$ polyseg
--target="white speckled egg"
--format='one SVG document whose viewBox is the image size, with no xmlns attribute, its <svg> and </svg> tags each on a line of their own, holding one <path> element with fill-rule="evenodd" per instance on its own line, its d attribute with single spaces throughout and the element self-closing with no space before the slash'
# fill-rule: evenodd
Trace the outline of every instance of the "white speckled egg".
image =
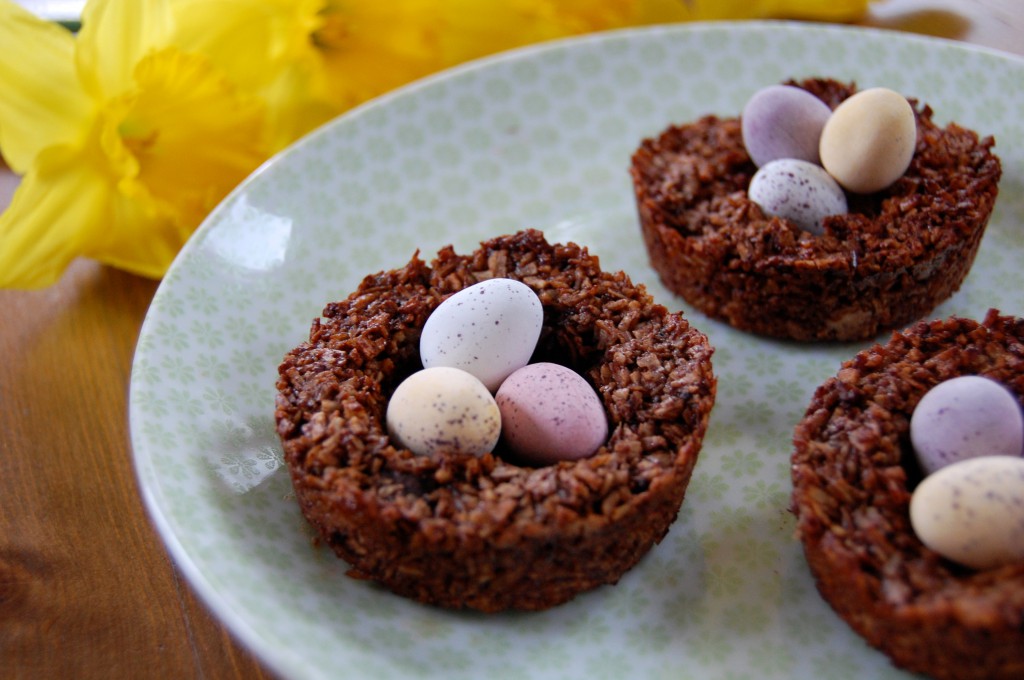
<svg viewBox="0 0 1024 680">
<path fill-rule="evenodd" d="M 993 568 L 1024 560 L 1024 458 L 1004 456 L 986 456 L 956 462 L 925 478 L 914 491 L 910 505 L 911 524 L 919 539 L 928 547 L 948 559 L 974 569 Z"/>
<path fill-rule="evenodd" d="M 585 379 L 568 367 L 552 363 L 541 362 L 523 367 L 509 376 L 497 391 L 496 400 L 502 415 L 504 441 L 512 451 L 526 461 L 538 464 L 549 464 L 564 460 L 574 460 L 590 456 L 607 440 L 608 426 L 603 406 L 597 394 Z"/>
<path fill-rule="evenodd" d="M 872 88 L 856 93 L 838 105 L 822 130 L 819 147 L 819 152 L 822 165 L 845 189 L 855 193 L 871 193 L 888 187 L 905 173 L 912 159 L 916 145 L 916 121 L 913 109 L 903 95 L 886 88 Z"/>
<path fill-rule="evenodd" d="M 986 455 L 1007 455 L 1020 456 L 1024 451 L 1024 417 L 1016 400 L 1010 391 L 996 381 L 978 376 L 961 376 L 938 383 L 921 398 L 912 415 L 910 427 L 911 441 L 920 464 L 925 473 L 929 474 L 948 464 L 964 459 Z"/>
<path fill-rule="evenodd" d="M 499 409 L 489 390 L 474 376 L 459 369 L 448 367 L 433 367 L 416 372 L 400 383 L 389 401 L 386 414 L 386 423 L 389 434 L 401 447 L 407 448 L 420 455 L 432 455 L 444 450 L 455 450 L 465 453 L 479 455 L 492 451 L 498 442 L 501 432 L 501 418 Z"/>
<path fill-rule="evenodd" d="M 769 162 L 756 172 L 748 188 L 748 195 L 766 214 L 790 220 L 803 230 L 816 234 L 823 234 L 825 217 L 847 212 L 847 201 L 843 190 L 823 168 L 812 163 L 795 159 L 780 159 Z"/>
<path fill-rule="evenodd" d="M 741 128 L 744 145 L 753 162 L 760 167 L 771 161 L 783 158 L 791 158 L 819 164 L 819 142 L 821 133 L 831 114 L 831 109 L 821 100 L 809 92 L 798 87 L 786 85 L 774 85 L 759 90 L 746 102 L 741 117 Z"/>
<path fill-rule="evenodd" d="M 492 393 L 510 373 L 527 364 L 536 347 L 543 323 L 543 309 L 540 299 L 528 285 L 513 279 L 493 278 L 470 286 L 452 295 L 441 303 L 426 320 L 420 341 L 421 361 L 425 367 L 446 366 L 458 368 L 477 376 Z"/>
</svg>

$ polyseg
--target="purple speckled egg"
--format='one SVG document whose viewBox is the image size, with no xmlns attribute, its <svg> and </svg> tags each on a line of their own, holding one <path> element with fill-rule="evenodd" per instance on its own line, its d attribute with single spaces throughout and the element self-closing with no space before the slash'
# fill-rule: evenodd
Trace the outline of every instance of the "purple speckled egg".
<svg viewBox="0 0 1024 680">
<path fill-rule="evenodd" d="M 608 426 L 603 406 L 596 392 L 579 374 L 564 366 L 552 363 L 542 362 L 528 365 L 514 372 L 503 382 L 495 397 L 502 417 L 503 438 L 509 449 L 526 462 L 537 464 L 550 464 L 563 460 L 575 460 L 593 455 L 608 437 Z"/>
<path fill-rule="evenodd" d="M 821 133 L 831 114 L 831 109 L 821 100 L 809 92 L 795 86 L 776 85 L 760 89 L 749 99 L 742 112 L 741 119 L 742 138 L 748 154 L 757 166 L 761 167 L 774 160 L 790 158 L 819 164 L 819 146 Z"/>
<path fill-rule="evenodd" d="M 924 395 L 915 408 L 911 418 L 910 429 L 911 441 L 921 468 L 928 474 L 957 461 L 987 455 L 1021 456 L 1024 448 L 1024 417 L 1014 395 L 1001 384 L 985 377 L 969 375 L 949 379 L 937 384 Z"/>
<path fill-rule="evenodd" d="M 824 232 L 824 220 L 827 216 L 846 213 L 848 209 L 845 192 L 823 168 L 807 161 L 792 159 L 782 159 L 772 161 L 759 169 L 752 179 L 748 188 L 748 195 L 767 215 L 780 217 L 792 221 L 801 229 L 816 234 Z"/>
</svg>

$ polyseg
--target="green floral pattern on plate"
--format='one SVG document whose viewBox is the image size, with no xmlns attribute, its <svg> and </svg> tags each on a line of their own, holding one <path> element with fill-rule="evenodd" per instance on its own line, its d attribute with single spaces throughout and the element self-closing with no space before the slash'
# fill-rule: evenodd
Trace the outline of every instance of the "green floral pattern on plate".
<svg viewBox="0 0 1024 680">
<path fill-rule="evenodd" d="M 757 88 L 793 77 L 820 75 L 891 87 L 933 105 L 939 122 L 955 121 L 994 137 L 1005 168 L 999 203 L 971 274 L 961 291 L 932 314 L 981 317 L 990 305 L 1020 316 L 1024 286 L 1024 119 L 1020 115 L 1024 62 L 1011 56 L 935 40 L 859 29 L 783 23 L 692 24 L 617 32 L 526 49 L 441 74 L 363 106 L 304 139 L 256 172 L 217 209 L 183 251 L 159 289 L 141 333 L 131 380 L 130 421 L 139 485 L 151 516 L 180 568 L 221 621 L 284 677 L 609 678 L 716 679 L 814 677 L 832 680 L 903 676 L 853 634 L 816 594 L 788 513 L 790 436 L 815 387 L 865 344 L 803 346 L 741 334 L 688 309 L 661 286 L 649 267 L 637 227 L 627 164 L 641 138 L 707 113 L 734 116 Z M 601 257 L 604 268 L 625 270 L 670 308 L 681 308 L 714 343 L 720 395 L 684 507 L 665 541 L 620 581 L 546 613 L 482 616 L 424 608 L 344 575 L 346 565 L 316 546 L 293 498 L 272 421 L 276 367 L 285 352 L 303 340 L 326 301 L 344 298 L 366 274 L 403 265 L 417 249 L 427 258 L 448 242 L 465 252 L 484 239 L 528 227 L 540 228 L 553 241 L 576 240 Z"/>
</svg>

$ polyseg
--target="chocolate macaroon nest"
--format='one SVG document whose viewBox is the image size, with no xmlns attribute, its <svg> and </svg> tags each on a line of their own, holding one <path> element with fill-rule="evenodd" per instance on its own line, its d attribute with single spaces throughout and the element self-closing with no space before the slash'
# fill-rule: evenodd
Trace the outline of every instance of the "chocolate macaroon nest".
<svg viewBox="0 0 1024 680">
<path fill-rule="evenodd" d="M 950 562 L 926 547 L 914 534 L 909 517 L 910 494 L 922 477 L 910 442 L 909 429 L 913 409 L 929 389 L 947 379 L 967 375 L 988 376 L 1005 386 L 1024 405 L 1024 320 L 990 311 L 981 323 L 959 317 L 919 323 L 893 335 L 886 345 L 874 345 L 843 364 L 837 375 L 818 388 L 794 435 L 792 508 L 798 520 L 798 534 L 820 594 L 865 641 L 887 654 L 897 666 L 937 678 L 993 680 L 1024 677 L 1024 562 L 977 571 Z"/>
<path fill-rule="evenodd" d="M 1002 164 L 991 151 L 995 141 L 952 123 L 943 128 L 932 121 L 932 110 L 910 99 L 916 119 L 917 142 L 909 168 L 894 184 L 873 194 L 846 194 L 850 212 L 826 217 L 823 235 L 805 233 L 789 220 L 767 216 L 746 192 L 757 169 L 744 147 L 740 119 L 709 115 L 689 124 L 670 126 L 656 138 L 644 139 L 632 158 L 631 171 L 641 229 L 651 262 L 666 287 L 706 314 L 748 332 L 803 341 L 847 341 L 865 339 L 923 318 L 939 303 L 957 291 L 970 269 L 996 199 Z M 857 87 L 825 78 L 786 83 L 809 91 L 833 109 L 855 92 Z"/>
<path fill-rule="evenodd" d="M 484 611 L 547 609 L 603 584 L 614 583 L 666 535 L 679 510 L 701 446 L 716 391 L 708 339 L 678 313 L 670 313 L 624 274 L 601 271 L 598 259 L 576 244 L 549 244 L 540 232 L 530 230 L 489 240 L 469 255 L 457 255 L 449 245 L 429 265 L 416 256 L 404 267 L 367 276 L 347 299 L 329 304 L 312 324 L 309 340 L 288 353 L 280 366 L 275 417 L 297 500 L 321 539 L 349 564 L 351 577 L 375 580 L 393 592 L 423 603 Z M 418 343 L 427 316 L 447 297 L 477 282 L 494 277 L 514 278 L 533 288 L 543 304 L 544 323 L 533 361 L 550 361 L 571 367 L 592 385 L 602 401 L 609 424 L 609 439 L 592 457 L 539 467 L 520 466 L 502 456 L 502 446 L 479 457 L 452 450 L 425 457 L 396 446 L 386 431 L 385 416 L 389 396 L 402 379 L 421 368 Z"/>
</svg>

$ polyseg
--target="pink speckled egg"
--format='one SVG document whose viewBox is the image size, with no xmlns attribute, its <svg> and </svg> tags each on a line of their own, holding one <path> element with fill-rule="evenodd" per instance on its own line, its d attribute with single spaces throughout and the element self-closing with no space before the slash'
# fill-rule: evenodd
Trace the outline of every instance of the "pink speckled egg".
<svg viewBox="0 0 1024 680">
<path fill-rule="evenodd" d="M 496 399 L 501 414 L 504 440 L 509 449 L 526 462 L 537 464 L 549 464 L 564 460 L 575 460 L 593 455 L 608 437 L 608 426 L 603 406 L 596 392 L 579 374 L 562 365 L 542 362 L 528 365 L 513 372 L 498 389 Z"/>
</svg>

